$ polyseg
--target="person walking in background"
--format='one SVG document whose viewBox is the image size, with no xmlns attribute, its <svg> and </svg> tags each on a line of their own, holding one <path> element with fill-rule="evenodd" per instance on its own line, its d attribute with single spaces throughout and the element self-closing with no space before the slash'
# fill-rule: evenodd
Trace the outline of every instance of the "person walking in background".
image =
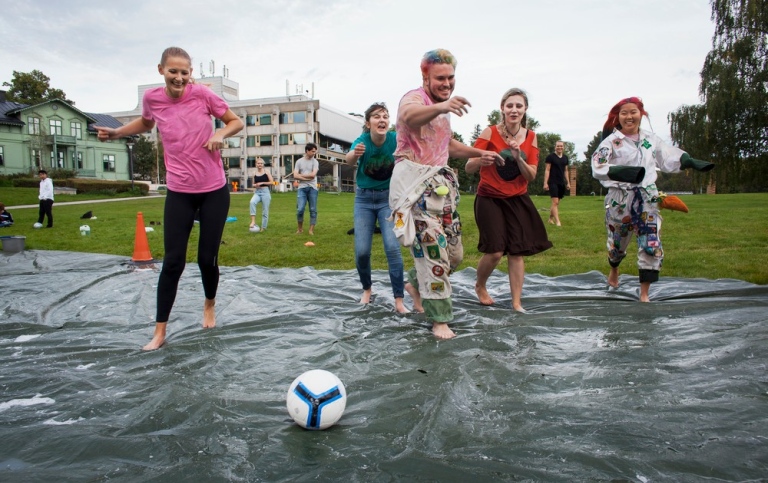
<svg viewBox="0 0 768 483">
<path fill-rule="evenodd" d="M 47 217 L 47 228 L 53 228 L 53 222 L 52 207 L 54 203 L 54 189 L 52 180 L 48 176 L 47 171 L 43 170 L 39 170 L 38 174 L 40 178 L 39 191 L 39 213 L 37 225 L 41 227 L 45 217 Z"/>
<path fill-rule="evenodd" d="M 684 151 L 664 142 L 654 133 L 640 128 L 642 117 L 649 116 L 640 97 L 629 97 L 620 101 L 611 109 L 603 129 L 603 140 L 592 155 L 591 164 L 593 177 L 609 190 L 605 198 L 608 261 L 611 268 L 607 281 L 610 287 L 619 288 L 619 265 L 626 256 L 626 251 L 633 233 L 637 238 L 640 291 L 639 302 L 649 302 L 650 284 L 657 281 L 664 256 L 661 239 L 662 218 L 659 213 L 659 193 L 656 185 L 657 171 L 671 173 L 690 168 L 700 171 L 708 171 L 714 168 L 715 164 L 694 159 Z"/>
<path fill-rule="evenodd" d="M 317 175 L 319 168 L 319 164 L 315 156 L 318 150 L 317 145 L 313 143 L 308 143 L 305 147 L 305 155 L 296 161 L 293 172 L 293 176 L 294 180 L 298 181 L 297 194 L 297 234 L 303 233 L 304 212 L 307 202 L 309 203 L 310 217 L 309 235 L 313 235 L 317 219 L 317 204 L 318 196 Z"/>
<path fill-rule="evenodd" d="M 438 49 L 426 53 L 421 60 L 422 86 L 406 93 L 400 101 L 396 124 L 397 136 L 396 163 L 390 184 L 390 203 L 396 234 L 401 244 L 410 247 L 415 267 L 408 274 L 406 290 L 413 299 L 414 309 L 424 313 L 431 322 L 433 335 L 440 339 L 451 339 L 456 335 L 447 324 L 453 320 L 452 293 L 449 274 L 458 267 L 463 258 L 463 247 L 461 239 L 461 224 L 457 209 L 459 201 L 458 175 L 448 166 L 448 157 L 463 159 L 477 157 L 490 164 L 503 162 L 503 158 L 496 153 L 467 146 L 453 138 L 450 123 L 450 114 L 463 116 L 471 105 L 465 97 L 454 96 L 456 59 L 448 50 Z"/>
<path fill-rule="evenodd" d="M 164 144 L 164 157 L 168 189 L 164 209 L 164 242 L 165 254 L 157 288 L 157 308 L 155 330 L 151 341 L 144 346 L 144 350 L 159 349 L 165 342 L 169 317 L 177 294 L 178 283 L 185 267 L 188 241 L 196 216 L 199 212 L 200 234 L 198 248 L 198 261 L 205 298 L 203 310 L 203 328 L 215 328 L 215 300 L 219 279 L 218 254 L 230 204 L 230 196 L 220 154 L 224 139 L 242 130 L 243 124 L 226 103 L 209 88 L 192 81 L 192 60 L 187 52 L 177 47 L 169 47 L 162 54 L 158 70 L 164 78 L 165 86 L 146 90 L 143 97 L 141 117 L 117 129 L 96 126 L 99 140 L 106 141 L 147 132 L 157 125 Z M 210 116 L 221 120 L 225 126 L 214 131 Z"/>
<path fill-rule="evenodd" d="M 5 204 L 0 203 L 0 227 L 9 227 L 13 225 L 14 221 L 12 216 L 10 212 L 6 210 Z"/>
<path fill-rule="evenodd" d="M 491 149 L 504 157 L 505 163 L 502 167 L 481 158 L 470 159 L 466 164 L 465 170 L 469 173 L 481 172 L 474 207 L 475 217 L 479 232 L 478 250 L 484 254 L 478 264 L 475 288 L 480 304 L 491 305 L 494 301 L 487 292 L 487 281 L 503 256 L 508 256 L 508 274 L 513 310 L 524 312 L 521 300 L 525 271 L 524 256 L 531 256 L 551 248 L 552 244 L 548 239 L 545 226 L 527 191 L 528 183 L 536 178 L 538 163 L 538 147 L 535 133 L 526 128 L 528 103 L 527 94 L 521 89 L 511 88 L 501 98 L 501 119 L 498 125 L 485 128 L 476 141 L 474 146 L 479 149 Z"/>
<path fill-rule="evenodd" d="M 566 190 L 570 190 L 570 184 L 567 169 L 569 162 L 568 158 L 564 153 L 564 143 L 561 141 L 557 141 L 555 147 L 555 153 L 550 153 L 545 160 L 546 165 L 543 186 L 544 190 L 549 192 L 551 199 L 551 205 L 549 217 L 549 223 L 557 226 L 561 226 L 559 214 L 559 208 L 560 200 L 564 197 Z"/>
<path fill-rule="evenodd" d="M 396 133 L 389 130 L 390 122 L 389 112 L 385 104 L 374 103 L 364 112 L 365 122 L 362 133 L 352 144 L 351 150 L 346 154 L 346 162 L 352 165 L 357 164 L 355 201 L 354 206 L 354 238 L 356 266 L 363 288 L 362 304 L 370 304 L 372 293 L 371 262 L 372 240 L 377 221 L 381 230 L 383 244 L 388 263 L 390 280 L 394 297 L 395 309 L 398 313 L 409 313 L 403 302 L 404 294 L 403 262 L 399 244 L 393 230 L 394 226 L 389 205 L 389 189 L 394 163 L 394 152 L 397 146 Z"/>
<path fill-rule="evenodd" d="M 256 172 L 254 176 L 253 183 L 255 190 L 249 204 L 251 221 L 250 228 L 257 226 L 256 221 L 257 204 L 262 203 L 262 221 L 260 231 L 264 231 L 268 228 L 269 210 L 271 199 L 271 186 L 275 185 L 271 174 L 265 169 L 265 165 L 263 159 L 259 158 L 256 164 Z"/>
</svg>

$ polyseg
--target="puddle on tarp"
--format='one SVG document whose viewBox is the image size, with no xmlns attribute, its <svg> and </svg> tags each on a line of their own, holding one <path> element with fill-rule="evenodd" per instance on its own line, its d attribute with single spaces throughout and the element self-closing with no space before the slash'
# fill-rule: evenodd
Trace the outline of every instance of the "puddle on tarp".
<svg viewBox="0 0 768 483">
<path fill-rule="evenodd" d="M 510 311 L 506 275 L 496 271 L 489 283 L 498 306 L 480 307 L 473 290 L 475 271 L 468 268 L 454 275 L 457 339 L 441 342 L 434 340 L 422 315 L 395 316 L 386 271 L 374 272 L 375 304 L 359 306 L 360 287 L 355 271 L 223 267 L 217 304 L 218 328 L 204 332 L 200 327 L 203 295 L 196 264 L 187 265 L 172 315 L 168 346 L 147 354 L 139 349 L 151 338 L 157 270 L 132 270 L 125 257 L 49 251 L 29 251 L 0 257 L 0 363 L 0 481 L 351 481 L 747 481 L 768 476 L 768 288 L 736 280 L 662 279 L 651 287 L 652 304 L 637 303 L 637 277 L 623 277 L 620 290 L 609 292 L 599 271 L 555 278 L 527 275 L 524 292 L 525 315 Z M 314 367 L 329 370 L 341 378 L 348 392 L 347 410 L 337 425 L 326 431 L 310 432 L 295 425 L 285 410 L 286 389 L 297 375 Z"/>
</svg>

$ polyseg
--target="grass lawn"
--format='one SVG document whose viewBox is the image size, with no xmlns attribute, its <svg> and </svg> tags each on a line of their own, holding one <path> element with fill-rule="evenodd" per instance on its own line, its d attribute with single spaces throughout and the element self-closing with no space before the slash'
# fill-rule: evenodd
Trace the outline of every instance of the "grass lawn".
<svg viewBox="0 0 768 483">
<path fill-rule="evenodd" d="M 661 233 L 665 251 L 663 276 L 716 279 L 731 278 L 768 285 L 768 194 L 734 194 L 730 195 L 691 195 L 682 197 L 691 213 L 663 212 L 664 221 Z M 253 234 L 248 231 L 250 194 L 232 194 L 230 215 L 239 219 L 226 225 L 219 263 L 224 266 L 244 266 L 254 264 L 269 267 L 313 267 L 317 269 L 354 269 L 353 236 L 346 233 L 352 227 L 353 193 L 319 193 L 318 222 L 315 236 L 295 234 L 296 193 L 273 193 L 268 231 Z M 147 234 L 152 255 L 157 259 L 163 258 L 162 224 L 164 196 L 104 203 L 63 204 L 67 201 L 85 201 L 110 197 L 106 196 L 58 195 L 53 209 L 55 224 L 53 229 L 33 229 L 37 217 L 37 208 L 10 209 L 15 221 L 13 228 L 0 228 L 0 235 L 26 235 L 26 249 L 59 250 L 133 256 L 137 213 L 142 212 L 146 227 L 153 221 L 155 231 Z M 607 274 L 603 200 L 600 196 L 588 197 L 581 196 L 563 198 L 561 205 L 562 228 L 546 224 L 554 249 L 526 259 L 526 272 L 555 276 L 598 270 Z M 464 262 L 460 268 L 475 267 L 481 254 L 476 250 L 478 235 L 473 213 L 473 195 L 464 195 L 459 208 L 463 224 Z M 37 203 L 37 189 L 3 188 L 0 201 L 9 206 Z M 386 261 L 378 234 L 374 240 L 373 269 L 386 269 Z M 550 201 L 548 197 L 539 196 L 532 199 L 546 221 Z M 622 274 L 637 274 L 635 255 L 629 255 L 622 265 Z M 197 228 L 193 228 L 187 261 L 196 261 Z M 80 224 L 91 226 L 91 236 L 80 236 Z M 81 220 L 79 216 L 90 210 L 97 220 Z M 409 252 L 403 249 L 406 268 L 412 265 Z M 303 246 L 309 239 L 315 243 L 314 247 Z M 502 261 L 498 269 L 506 270 L 506 262 Z"/>
</svg>

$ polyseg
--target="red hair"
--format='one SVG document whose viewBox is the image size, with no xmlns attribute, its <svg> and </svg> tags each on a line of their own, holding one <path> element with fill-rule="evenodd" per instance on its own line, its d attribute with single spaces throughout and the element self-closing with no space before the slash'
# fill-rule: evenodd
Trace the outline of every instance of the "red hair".
<svg viewBox="0 0 768 483">
<path fill-rule="evenodd" d="M 641 98 L 637 97 L 630 97 L 623 99 L 614 105 L 609 112 L 608 118 L 603 128 L 602 137 L 604 139 L 613 132 L 614 128 L 620 127 L 619 118 L 618 118 L 621 107 L 627 104 L 632 103 L 636 104 L 642 115 L 648 117 L 648 113 L 644 110 L 644 105 Z"/>
</svg>

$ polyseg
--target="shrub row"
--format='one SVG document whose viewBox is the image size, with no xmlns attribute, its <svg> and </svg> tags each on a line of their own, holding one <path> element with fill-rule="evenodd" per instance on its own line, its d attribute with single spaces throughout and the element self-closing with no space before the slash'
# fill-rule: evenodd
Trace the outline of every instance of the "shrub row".
<svg viewBox="0 0 768 483">
<path fill-rule="evenodd" d="M 78 194 L 89 193 L 97 193 L 101 192 L 114 193 L 131 192 L 131 181 L 117 181 L 94 179 L 72 178 L 66 179 L 53 179 L 54 187 L 67 187 L 76 189 Z M 29 188 L 39 188 L 39 179 L 35 178 L 16 178 L 12 180 L 12 187 Z M 134 183 L 135 189 L 140 191 L 142 195 L 147 195 L 150 187 L 145 183 Z"/>
</svg>

